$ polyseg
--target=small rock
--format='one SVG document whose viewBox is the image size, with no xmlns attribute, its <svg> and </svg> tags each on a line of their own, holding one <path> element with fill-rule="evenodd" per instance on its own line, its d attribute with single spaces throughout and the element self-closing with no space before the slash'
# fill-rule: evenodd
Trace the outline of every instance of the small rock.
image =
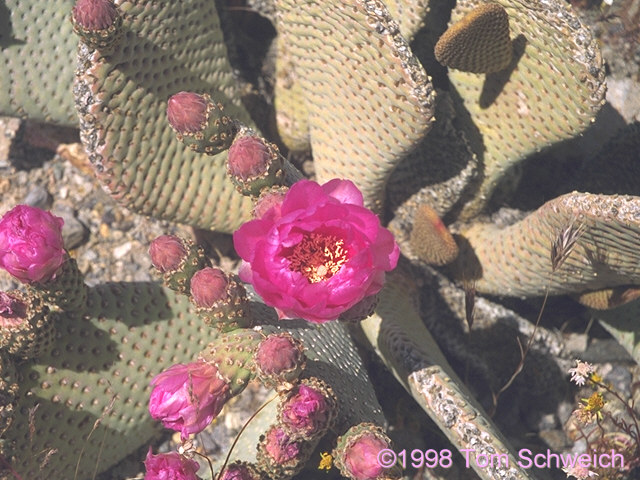
<svg viewBox="0 0 640 480">
<path fill-rule="evenodd" d="M 52 201 L 52 197 L 45 187 L 40 185 L 36 185 L 28 192 L 23 201 L 27 205 L 45 210 L 48 210 L 51 206 Z"/>
<path fill-rule="evenodd" d="M 89 235 L 89 230 L 77 219 L 73 210 L 69 207 L 61 205 L 56 207 L 53 211 L 54 214 L 62 218 L 64 222 L 62 233 L 64 243 L 66 250 L 71 250 L 76 248 L 83 244 Z"/>
<path fill-rule="evenodd" d="M 131 251 L 132 247 L 132 243 L 131 242 L 127 242 L 113 249 L 113 254 L 116 259 L 121 259 Z"/>
</svg>

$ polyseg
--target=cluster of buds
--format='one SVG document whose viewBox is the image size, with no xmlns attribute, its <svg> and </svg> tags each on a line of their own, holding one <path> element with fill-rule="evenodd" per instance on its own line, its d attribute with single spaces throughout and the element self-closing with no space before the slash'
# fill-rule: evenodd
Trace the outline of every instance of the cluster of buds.
<svg viewBox="0 0 640 480">
<path fill-rule="evenodd" d="M 266 305 L 274 307 L 280 318 L 299 318 L 318 323 L 332 320 L 359 321 L 372 314 L 386 272 L 396 267 L 399 250 L 390 232 L 381 226 L 378 216 L 364 207 L 362 194 L 351 181 L 334 180 L 324 185 L 302 180 L 292 185 L 299 178 L 277 149 L 250 129 L 228 118 L 209 96 L 190 92 L 181 92 L 169 98 L 167 110 L 168 120 L 180 140 L 194 150 L 214 155 L 228 148 L 227 172 L 238 191 L 254 200 L 253 219 L 234 234 L 234 246 L 244 261 L 239 274 L 240 280 L 251 283 Z M 249 328 L 260 320 L 260 309 L 251 309 L 244 289 L 235 276 L 213 266 L 188 243 L 176 237 L 165 236 L 154 241 L 150 249 L 153 263 L 171 287 L 189 296 L 203 322 L 218 329 L 217 338 L 200 353 L 196 362 L 171 367 L 152 380 L 150 413 L 167 427 L 179 431 L 184 441 L 207 426 L 230 398 L 241 393 L 252 379 L 256 379 L 280 393 L 276 422 L 260 437 L 256 465 L 237 463 L 225 467 L 217 477 L 227 479 L 290 478 L 304 467 L 317 445 L 336 421 L 339 405 L 336 395 L 324 380 L 314 377 L 300 378 L 306 364 L 302 343 L 289 333 L 274 331 L 268 324 Z M 347 441 L 346 470 L 354 478 L 362 479 L 371 472 L 362 465 L 369 457 L 369 451 L 380 445 L 382 433 L 372 427 L 356 431 L 356 439 Z"/>
<path fill-rule="evenodd" d="M 168 101 L 167 116 L 169 123 L 176 133 L 178 139 L 194 151 L 214 155 L 228 149 L 227 173 L 239 192 L 255 199 L 263 192 L 285 184 L 285 170 L 294 171 L 281 155 L 277 146 L 267 141 L 251 129 L 225 115 L 222 105 L 213 102 L 209 95 L 183 91 L 171 96 Z"/>
<path fill-rule="evenodd" d="M 258 467 L 265 472 L 272 478 L 288 478 L 298 473 L 305 465 L 319 441 L 333 425 L 338 412 L 338 401 L 331 387 L 323 381 L 314 377 L 300 380 L 294 388 L 280 393 L 277 422 L 267 432 L 262 438 L 258 446 Z"/>
</svg>

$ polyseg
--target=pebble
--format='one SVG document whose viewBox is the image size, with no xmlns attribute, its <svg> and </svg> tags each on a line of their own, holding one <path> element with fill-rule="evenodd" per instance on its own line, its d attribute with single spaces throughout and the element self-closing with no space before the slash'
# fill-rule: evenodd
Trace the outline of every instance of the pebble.
<svg viewBox="0 0 640 480">
<path fill-rule="evenodd" d="M 53 211 L 54 214 L 62 218 L 64 222 L 62 233 L 64 243 L 66 250 L 71 250 L 75 249 L 84 243 L 89 238 L 89 230 L 76 218 L 74 210 L 70 207 L 62 205 L 55 207 Z"/>
<path fill-rule="evenodd" d="M 127 242 L 113 249 L 113 254 L 114 258 L 118 259 L 122 259 L 125 256 L 131 251 L 133 246 L 131 242 Z"/>
<path fill-rule="evenodd" d="M 46 188 L 41 185 L 36 185 L 28 192 L 23 201 L 27 205 L 45 210 L 51 209 L 50 208 L 53 200 L 51 195 Z"/>
</svg>

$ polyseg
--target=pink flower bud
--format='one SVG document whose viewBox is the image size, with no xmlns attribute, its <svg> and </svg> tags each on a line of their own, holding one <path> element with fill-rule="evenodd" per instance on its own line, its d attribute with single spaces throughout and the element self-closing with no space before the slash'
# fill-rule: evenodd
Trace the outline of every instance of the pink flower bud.
<svg viewBox="0 0 640 480">
<path fill-rule="evenodd" d="M 0 329 L 4 327 L 13 327 L 19 325 L 26 320 L 27 309 L 27 305 L 19 299 L 4 292 L 0 292 Z"/>
<path fill-rule="evenodd" d="M 194 460 L 186 458 L 176 452 L 165 453 L 153 455 L 150 447 L 144 463 L 146 469 L 145 480 L 198 480 L 196 473 L 199 468 L 198 463 Z"/>
<path fill-rule="evenodd" d="M 266 173 L 272 160 L 271 153 L 265 144 L 260 138 L 252 136 L 244 136 L 236 139 L 229 149 L 228 158 L 229 173 L 243 180 L 260 176 Z"/>
<path fill-rule="evenodd" d="M 116 8 L 112 1 L 108 0 L 78 0 L 72 10 L 73 20 L 82 27 L 88 30 L 106 30 L 113 24 L 117 17 L 118 13 Z"/>
<path fill-rule="evenodd" d="M 295 459 L 300 454 L 300 446 L 298 442 L 291 441 L 289 437 L 282 428 L 275 426 L 267 432 L 265 440 L 265 449 L 267 453 L 273 461 L 279 464 L 285 464 Z"/>
<path fill-rule="evenodd" d="M 64 223 L 62 219 L 40 209 L 24 205 L 19 205 L 6 213 L 0 222 L 0 267 L 4 268 L 12 275 L 24 283 L 43 282 L 50 280 L 66 259 L 61 230 Z"/>
<path fill-rule="evenodd" d="M 173 129 L 180 134 L 195 133 L 203 129 L 207 119 L 206 113 L 207 111 L 207 100 L 201 95 L 191 92 L 185 92 L 184 91 L 176 94 L 168 99 L 167 114 L 168 120 Z"/>
<path fill-rule="evenodd" d="M 182 242 L 178 237 L 171 235 L 164 235 L 158 237 L 152 241 L 149 248 L 149 252 L 151 259 L 153 265 L 161 272 L 175 271 L 179 266 L 181 261 L 187 256 L 187 250 Z"/>
<path fill-rule="evenodd" d="M 253 469 L 246 465 L 239 463 L 233 464 L 226 467 L 219 480 L 258 480 L 261 478 Z"/>
<path fill-rule="evenodd" d="M 383 468 L 378 461 L 378 455 L 380 451 L 389 447 L 387 443 L 373 434 L 369 433 L 363 435 L 352 445 L 346 451 L 344 461 L 346 467 L 354 480 L 368 480 L 377 478 L 383 472 Z"/>
<path fill-rule="evenodd" d="M 266 337 L 260 344 L 255 356 L 255 361 L 258 367 L 263 374 L 277 376 L 300 368 L 303 364 L 305 359 L 301 342 L 297 340 L 285 333 L 286 334 L 273 334 Z"/>
<path fill-rule="evenodd" d="M 261 194 L 253 210 L 253 214 L 254 218 L 260 218 L 268 211 L 272 208 L 276 210 L 271 214 L 279 219 L 281 215 L 280 208 L 286 195 L 287 187 L 279 187 L 274 189 L 268 190 Z"/>
<path fill-rule="evenodd" d="M 295 433 L 296 437 L 301 436 L 310 437 L 325 431 L 329 425 L 330 417 L 329 406 L 323 394 L 320 392 L 306 385 L 302 384 L 297 388 L 297 392 L 288 398 L 282 407 L 281 415 L 281 419 L 285 427 L 291 432 Z"/>
<path fill-rule="evenodd" d="M 196 272 L 191 279 L 191 294 L 194 301 L 197 306 L 205 308 L 209 308 L 213 307 L 215 303 L 227 299 L 227 291 L 228 281 L 227 277 L 223 271 L 217 268 L 206 267 Z"/>
<path fill-rule="evenodd" d="M 150 397 L 149 408 L 150 413 L 153 418 L 161 421 L 165 427 L 181 432 L 182 439 L 186 439 L 191 433 L 198 433 L 208 426 L 211 421 L 217 416 L 230 396 L 228 383 L 220 377 L 217 367 L 201 361 L 187 364 L 177 364 L 157 375 L 152 381 L 153 390 Z"/>
</svg>

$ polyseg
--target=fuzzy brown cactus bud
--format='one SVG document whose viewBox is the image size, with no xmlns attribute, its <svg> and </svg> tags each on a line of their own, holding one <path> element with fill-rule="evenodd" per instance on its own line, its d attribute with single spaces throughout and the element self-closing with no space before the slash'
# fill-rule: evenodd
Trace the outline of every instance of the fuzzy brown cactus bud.
<svg viewBox="0 0 640 480">
<path fill-rule="evenodd" d="M 248 303 L 244 287 L 233 276 L 228 275 L 218 268 L 206 267 L 196 272 L 191 279 L 191 297 L 194 304 L 198 307 L 198 311 L 208 325 L 215 326 L 222 331 L 229 331 L 239 327 L 247 327 L 251 324 L 248 312 Z"/>
<path fill-rule="evenodd" d="M 367 423 L 363 423 L 350 428 L 345 434 L 338 438 L 337 445 L 333 453 L 335 463 L 343 476 L 353 480 L 371 480 L 395 478 L 400 478 L 400 471 L 398 467 L 385 468 L 380 464 L 379 457 L 380 451 L 390 448 L 391 443 L 380 427 Z"/>
<path fill-rule="evenodd" d="M 157 270 L 163 274 L 163 279 L 166 285 L 173 290 L 184 294 L 188 294 L 190 290 L 190 283 L 192 276 L 206 265 L 207 261 L 204 251 L 202 248 L 190 241 L 173 235 L 164 235 L 152 240 L 149 250 L 152 263 Z"/>
<path fill-rule="evenodd" d="M 187 250 L 181 239 L 172 235 L 163 235 L 153 240 L 150 245 L 149 252 L 152 263 L 160 272 L 164 273 L 177 270 L 180 264 L 187 256 Z"/>
<path fill-rule="evenodd" d="M 181 134 L 192 134 L 197 132 L 203 128 L 206 124 L 207 101 L 205 97 L 196 93 L 183 91 L 174 95 L 168 100 L 167 113 L 167 117 L 170 124 L 175 131 Z"/>
<path fill-rule="evenodd" d="M 215 155 L 229 148 L 237 132 L 237 127 L 230 117 L 224 115 L 224 109 L 221 103 L 214 103 L 209 95 L 183 91 L 176 94 L 169 98 L 167 108 L 167 117 L 170 124 L 176 133 L 178 139 L 194 151 L 211 155 Z"/>
<path fill-rule="evenodd" d="M 229 149 L 227 169 L 228 173 L 239 192 L 245 195 L 258 196 L 262 190 L 283 183 L 284 176 L 282 159 L 276 146 L 265 141 L 248 130 L 239 132 Z"/>
<path fill-rule="evenodd" d="M 74 32 L 79 35 L 82 39 L 89 47 L 99 49 L 111 46 L 116 42 L 120 35 L 122 20 L 117 8 L 111 0 L 78 0 L 72 10 L 71 20 L 74 28 Z"/>
<path fill-rule="evenodd" d="M 286 382 L 292 382 L 297 378 L 304 368 L 306 362 L 306 358 L 303 352 L 304 348 L 301 342 L 293 337 L 288 333 L 268 335 L 260 344 L 255 355 L 254 360 L 258 373 L 258 378 L 268 386 L 276 387 Z"/>
</svg>

